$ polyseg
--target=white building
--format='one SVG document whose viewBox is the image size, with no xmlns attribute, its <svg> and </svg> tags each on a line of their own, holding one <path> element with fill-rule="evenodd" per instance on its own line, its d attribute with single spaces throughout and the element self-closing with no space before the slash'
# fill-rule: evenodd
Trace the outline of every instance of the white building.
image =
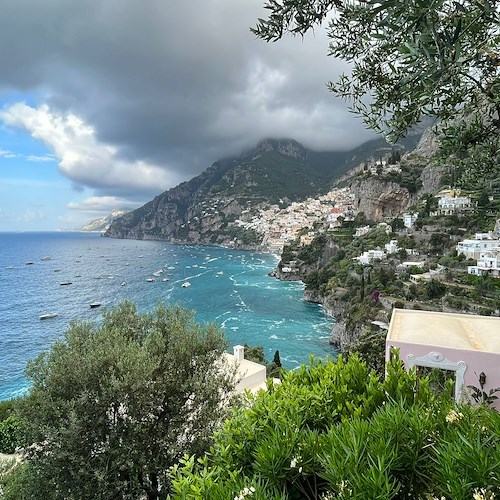
<svg viewBox="0 0 500 500">
<path fill-rule="evenodd" d="M 380 250 L 376 249 L 378 250 L 372 250 L 366 251 L 360 256 L 354 258 L 354 260 L 358 260 L 360 264 L 368 264 L 372 262 L 376 259 L 380 259 L 381 260 L 386 259 L 386 255 L 384 251 Z"/>
<path fill-rule="evenodd" d="M 476 259 L 476 260 L 481 258 L 481 254 L 495 249 L 496 248 L 500 247 L 500 240 L 496 239 L 466 239 L 458 243 L 456 247 L 457 254 L 463 254 L 466 258 L 471 259 Z"/>
<path fill-rule="evenodd" d="M 354 235 L 355 237 L 359 237 L 364 235 L 368 233 L 370 231 L 370 227 L 369 225 L 365 225 L 367 226 L 357 227 Z"/>
<path fill-rule="evenodd" d="M 468 266 L 468 274 L 475 275 L 488 275 L 496 277 L 500 277 L 500 248 L 496 248 L 493 250 L 481 253 L 480 257 L 477 261 L 476 266 Z"/>
<path fill-rule="evenodd" d="M 236 345 L 233 349 L 233 354 L 225 353 L 225 361 L 230 365 L 236 364 L 237 370 L 237 377 L 239 381 L 235 388 L 237 392 L 243 392 L 248 389 L 251 392 L 256 392 L 261 389 L 266 390 L 266 366 L 251 361 L 244 358 L 244 346 Z"/>
<path fill-rule="evenodd" d="M 407 228 L 411 228 L 414 226 L 415 222 L 418 218 L 418 213 L 407 213 L 403 215 L 403 222 L 405 227 Z"/>
<path fill-rule="evenodd" d="M 392 254 L 397 252 L 400 250 L 397 240 L 389 240 L 391 241 L 387 244 L 385 244 L 385 250 L 387 254 Z"/>
<path fill-rule="evenodd" d="M 406 268 L 415 267 L 422 268 L 425 266 L 426 262 L 424 261 L 404 261 L 397 267 Z"/>
<path fill-rule="evenodd" d="M 439 198 L 438 205 L 438 215 L 452 215 L 458 212 L 464 211 L 472 209 L 472 203 L 470 197 L 464 196 L 445 197 Z"/>
</svg>

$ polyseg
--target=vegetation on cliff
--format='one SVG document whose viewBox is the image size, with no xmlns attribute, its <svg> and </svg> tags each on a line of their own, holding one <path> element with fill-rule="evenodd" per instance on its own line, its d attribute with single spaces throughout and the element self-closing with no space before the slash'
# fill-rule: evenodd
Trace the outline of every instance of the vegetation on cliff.
<svg viewBox="0 0 500 500">
<path fill-rule="evenodd" d="M 455 246 L 466 234 L 493 229 L 496 212 L 485 214 L 480 207 L 471 213 L 432 217 L 427 215 L 432 207 L 432 197 L 428 196 L 414 208 L 420 213 L 416 226 L 410 230 L 402 227 L 402 221 L 396 218 L 389 224 L 378 226 L 372 222 L 372 229 L 362 236 L 354 237 L 354 228 L 369 222 L 361 216 L 337 230 L 323 232 L 309 245 L 301 245 L 298 239 L 285 247 L 278 268 L 293 265 L 296 279 L 300 279 L 306 284 L 306 298 L 323 303 L 336 318 L 332 342 L 338 345 L 345 354 L 357 352 L 376 370 L 383 374 L 384 344 L 385 332 L 379 330 L 378 322 L 389 323 L 392 307 L 476 313 L 486 315 L 497 314 L 500 309 L 500 280 L 490 276 L 472 276 L 467 273 L 467 265 L 476 264 L 457 254 Z M 362 264 L 356 258 L 368 250 L 381 249 L 391 240 L 395 240 L 398 248 L 396 252 L 384 255 L 384 259 L 371 259 L 368 264 Z M 409 256 L 407 250 L 418 253 L 419 257 Z M 419 280 L 419 275 L 425 274 L 427 279 Z M 412 265 L 411 261 L 416 259 L 422 262 Z"/>
<path fill-rule="evenodd" d="M 240 157 L 218 161 L 200 175 L 167 191 L 145 205 L 114 220 L 105 236 L 118 238 L 159 239 L 178 242 L 220 244 L 251 248 L 259 247 L 264 236 L 256 231 L 245 231 L 234 223 L 238 219 L 249 221 L 262 208 L 275 204 L 284 207 L 291 203 L 327 192 L 338 178 L 349 169 L 368 158 L 391 149 L 383 138 L 371 141 L 351 151 L 343 152 L 313 152 L 291 139 L 274 140 L 268 139 L 263 141 L 251 151 L 243 153 Z M 406 151 L 413 148 L 423 132 L 418 129 L 402 142 L 401 148 Z"/>
</svg>

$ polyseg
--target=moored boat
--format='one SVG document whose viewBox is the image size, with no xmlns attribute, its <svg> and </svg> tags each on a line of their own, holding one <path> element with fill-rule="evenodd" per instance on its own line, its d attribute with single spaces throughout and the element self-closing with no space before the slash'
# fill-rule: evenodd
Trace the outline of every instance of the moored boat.
<svg viewBox="0 0 500 500">
<path fill-rule="evenodd" d="M 94 302 L 90 304 L 90 308 L 96 308 L 101 306 L 101 302 Z"/>
<path fill-rule="evenodd" d="M 48 313 L 40 314 L 39 319 L 42 320 L 53 318 L 58 316 L 58 313 L 52 312 Z"/>
</svg>

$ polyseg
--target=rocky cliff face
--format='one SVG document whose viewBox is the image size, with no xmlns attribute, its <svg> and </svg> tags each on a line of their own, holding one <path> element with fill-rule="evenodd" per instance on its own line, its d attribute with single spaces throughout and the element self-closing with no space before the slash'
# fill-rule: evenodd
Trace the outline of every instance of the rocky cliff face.
<svg viewBox="0 0 500 500">
<path fill-rule="evenodd" d="M 408 190 L 393 182 L 386 182 L 375 178 L 357 179 L 352 182 L 350 187 L 355 196 L 355 202 L 357 210 L 365 213 L 368 218 L 375 220 L 381 220 L 385 217 L 394 217 L 406 209 L 411 202 L 412 198 Z"/>
<path fill-rule="evenodd" d="M 107 230 L 111 224 L 113 220 L 124 215 L 128 210 L 116 210 L 112 212 L 108 215 L 92 221 L 76 229 L 80 231 L 97 232 L 103 232 Z"/>
<path fill-rule="evenodd" d="M 181 242 L 230 245 L 241 248 L 259 248 L 263 235 L 241 228 L 235 224 L 236 219 L 250 219 L 259 209 L 272 204 L 285 204 L 327 192 L 337 178 L 345 172 L 352 157 L 360 157 L 373 154 L 371 147 L 380 146 L 377 142 L 369 146 L 363 146 L 351 152 L 313 152 L 291 139 L 267 139 L 239 157 L 216 162 L 202 174 L 158 196 L 154 200 L 114 221 L 105 235 L 116 238 L 151 239 Z"/>
</svg>

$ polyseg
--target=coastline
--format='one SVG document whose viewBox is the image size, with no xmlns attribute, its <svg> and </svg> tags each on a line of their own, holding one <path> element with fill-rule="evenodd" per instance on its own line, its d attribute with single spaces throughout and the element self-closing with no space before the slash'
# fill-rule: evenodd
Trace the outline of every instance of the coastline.
<svg viewBox="0 0 500 500">
<path fill-rule="evenodd" d="M 223 328 L 230 344 L 248 343 L 252 345 L 263 345 L 267 356 L 271 357 L 278 349 L 290 369 L 307 361 L 310 352 L 319 357 L 329 354 L 328 336 L 331 330 L 331 319 L 318 308 L 308 307 L 303 299 L 303 284 L 276 284 L 267 275 L 277 264 L 279 257 L 271 252 L 248 251 L 215 245 L 191 244 L 172 244 L 161 241 L 102 239 L 95 233 L 34 232 L 18 234 L 3 234 L 1 243 L 7 249 L 2 255 L 0 289 L 6 291 L 0 330 L 0 349 L 6 361 L 0 368 L 1 399 L 8 399 L 24 386 L 24 365 L 63 335 L 71 321 L 99 321 L 103 312 L 124 300 L 134 301 L 139 311 L 149 310 L 160 300 L 180 304 L 196 312 L 198 322 L 214 322 Z M 169 282 L 145 283 L 160 268 L 164 269 Z M 48 311 L 58 312 L 58 316 L 48 321 L 40 321 L 39 315 Z M 91 309 L 89 304 L 100 301 L 103 307 Z M 180 287 L 187 278 L 193 285 L 188 288 Z M 60 281 L 72 281 L 72 286 L 60 287 Z M 50 256 L 52 260 L 42 261 L 42 256 Z M 16 269 L 3 269 L 16 263 Z M 27 261 L 33 261 L 35 265 L 26 266 Z"/>
</svg>

